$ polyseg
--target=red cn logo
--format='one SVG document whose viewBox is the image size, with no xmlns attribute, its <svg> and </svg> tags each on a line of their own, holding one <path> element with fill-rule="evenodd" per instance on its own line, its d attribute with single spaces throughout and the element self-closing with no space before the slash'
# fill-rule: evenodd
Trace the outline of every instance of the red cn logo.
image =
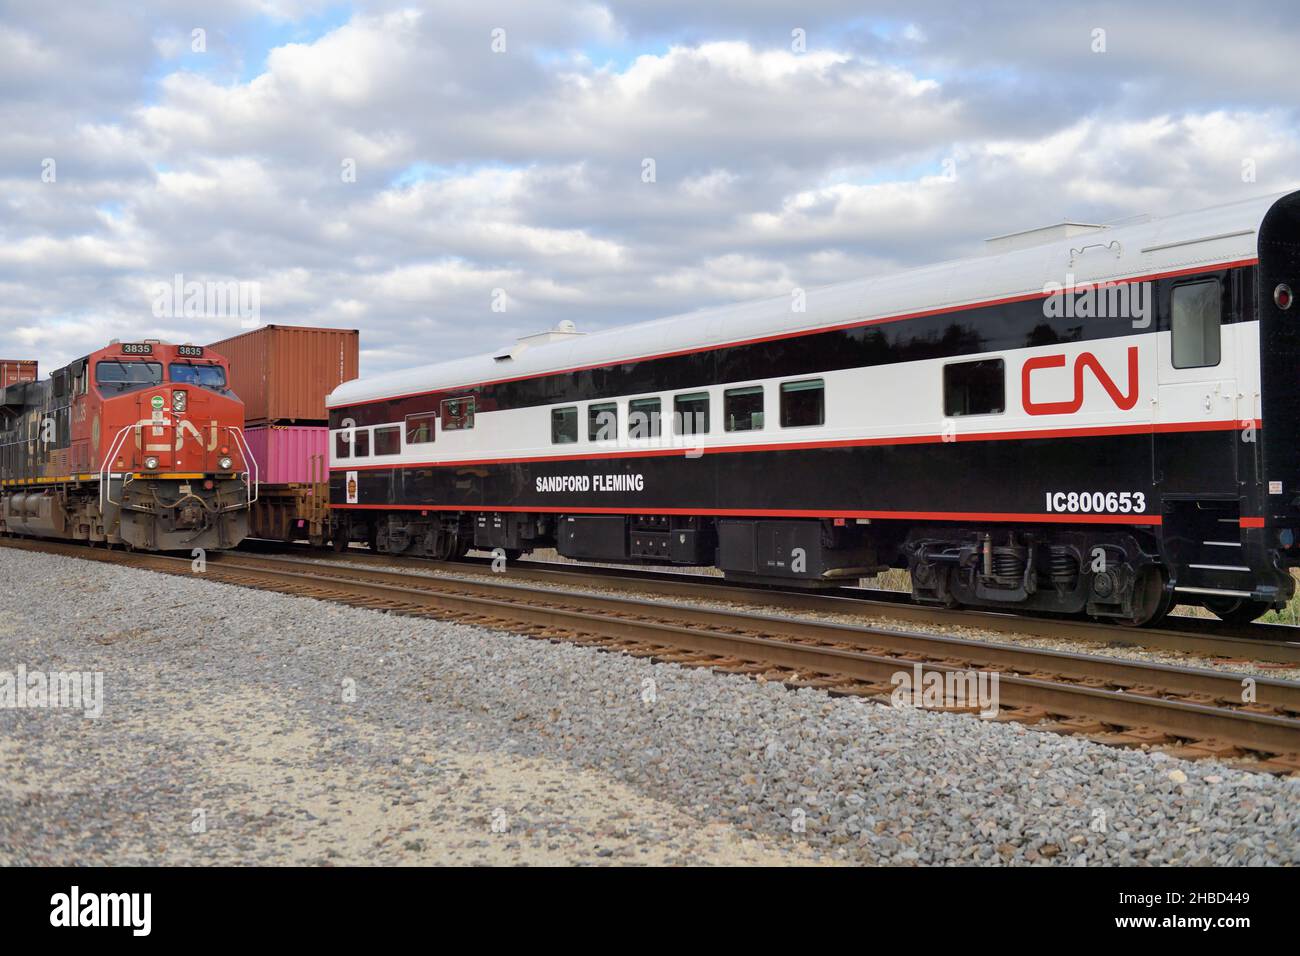
<svg viewBox="0 0 1300 956">
<path fill-rule="evenodd" d="M 1038 369 L 1065 367 L 1067 359 L 1064 354 L 1041 356 L 1027 360 L 1022 367 L 1022 403 L 1025 411 L 1031 415 L 1072 414 L 1080 409 L 1084 400 L 1084 370 L 1089 369 L 1117 407 L 1122 410 L 1131 410 L 1138 400 L 1138 348 L 1134 346 L 1127 349 L 1128 371 L 1127 393 L 1122 393 L 1094 355 L 1089 352 L 1081 352 L 1074 361 L 1073 376 L 1074 395 L 1071 400 L 1058 402 L 1034 402 L 1031 397 L 1031 373 Z"/>
</svg>

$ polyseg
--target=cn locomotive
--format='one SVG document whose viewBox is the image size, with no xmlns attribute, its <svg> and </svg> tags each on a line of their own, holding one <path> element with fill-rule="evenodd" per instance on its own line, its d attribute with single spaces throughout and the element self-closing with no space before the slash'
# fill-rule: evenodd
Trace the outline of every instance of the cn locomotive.
<svg viewBox="0 0 1300 956">
<path fill-rule="evenodd" d="M 227 360 L 199 346 L 149 342 L 113 343 L 54 372 L 48 379 L 0 388 L 0 533 L 73 540 L 154 551 L 227 548 L 237 545 L 248 532 L 248 510 L 257 493 L 257 472 L 243 437 L 244 405 L 228 388 Z"/>
<path fill-rule="evenodd" d="M 717 308 L 585 336 L 566 326 L 488 354 L 350 382 L 331 394 L 331 501 L 336 545 L 365 540 L 381 551 L 449 558 L 474 548 L 517 554 L 544 546 L 586 561 L 714 565 L 732 579 L 811 586 L 842 583 L 892 567 L 909 570 L 915 600 L 950 605 L 1084 615 L 1140 626 L 1159 620 L 1176 603 L 1203 605 L 1227 620 L 1249 620 L 1291 598 L 1300 553 L 1300 316 L 1291 291 L 1300 283 L 1300 191 L 1175 215 L 1106 225 L 1071 222 L 990 239 L 982 255 L 748 304 Z"/>
</svg>

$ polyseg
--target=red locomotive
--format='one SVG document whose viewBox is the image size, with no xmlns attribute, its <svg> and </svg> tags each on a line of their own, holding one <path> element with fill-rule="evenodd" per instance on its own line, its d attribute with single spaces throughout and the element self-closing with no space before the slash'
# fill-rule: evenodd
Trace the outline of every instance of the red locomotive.
<svg viewBox="0 0 1300 956">
<path fill-rule="evenodd" d="M 158 551 L 227 548 L 237 545 L 247 534 L 249 509 L 257 497 L 258 469 L 243 436 L 244 404 L 230 389 L 227 359 L 200 346 L 147 342 L 113 344 L 58 370 L 45 380 L 0 388 L 0 532 L 122 545 L 135 549 Z"/>
</svg>

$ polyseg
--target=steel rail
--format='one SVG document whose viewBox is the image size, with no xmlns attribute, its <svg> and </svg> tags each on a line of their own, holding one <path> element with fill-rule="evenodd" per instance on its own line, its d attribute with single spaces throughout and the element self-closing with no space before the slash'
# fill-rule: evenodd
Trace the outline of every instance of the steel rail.
<svg viewBox="0 0 1300 956">
<path fill-rule="evenodd" d="M 1206 657 L 1300 666 L 1300 629 L 1285 625 L 1250 624 L 1244 627 L 1193 618 L 1167 619 L 1162 628 L 1133 628 L 1092 621 L 1011 614 L 997 611 L 946 608 L 914 604 L 902 593 L 845 587 L 827 591 L 808 591 L 741 584 L 708 575 L 559 564 L 554 562 L 522 561 L 508 565 L 511 579 L 624 590 L 630 592 L 772 607 L 795 611 L 852 616 L 869 616 L 928 626 L 965 627 L 997 633 L 1117 646 L 1163 649 Z M 240 547 L 255 553 L 273 551 L 307 555 L 320 563 L 348 562 L 464 573 L 490 567 L 489 560 L 471 559 L 455 562 L 396 557 L 353 548 L 342 554 L 257 541 Z"/>
<path fill-rule="evenodd" d="M 886 693 L 899 671 L 919 668 L 925 674 L 1014 665 L 1015 672 L 999 675 L 1000 704 L 1014 708 L 1040 709 L 1048 714 L 1088 717 L 1105 724 L 1275 755 L 1300 754 L 1299 684 L 1254 678 L 1259 702 L 1239 706 L 1241 682 L 1223 673 L 1126 662 L 926 635 L 690 607 L 499 582 L 323 566 L 304 561 L 225 554 L 208 561 L 205 579 L 408 614 L 451 616 L 552 638 L 556 632 L 621 643 L 622 649 L 666 648 L 668 653 L 651 652 L 670 660 L 683 651 L 709 656 L 698 664 L 737 662 L 823 676 L 827 688 L 862 693 L 841 685 L 861 681 L 868 693 Z M 0 541 L 5 545 L 190 576 L 190 559 L 161 555 L 88 550 L 70 544 L 25 541 Z M 1107 677 L 1071 678 L 1096 665 Z M 1278 769 L 1290 769 L 1296 758 L 1288 756 Z"/>
<path fill-rule="evenodd" d="M 209 557 L 221 567 L 299 571 L 320 579 L 362 581 L 488 597 L 504 596 L 518 602 L 557 602 L 610 615 L 701 626 L 720 631 L 738 631 L 830 645 L 843 644 L 897 654 L 919 655 L 932 660 L 959 659 L 968 664 L 1023 673 L 1049 672 L 1075 680 L 1103 681 L 1118 688 L 1157 687 L 1166 692 L 1184 695 L 1203 695 L 1226 700 L 1241 699 L 1244 674 L 1184 667 L 1018 645 L 976 641 L 943 635 L 703 607 L 539 587 L 507 580 L 492 580 L 447 574 L 435 577 L 403 571 L 345 568 L 290 558 L 248 557 L 227 552 Z M 1258 703 L 1283 708 L 1300 715 L 1300 683 L 1251 676 Z"/>
</svg>

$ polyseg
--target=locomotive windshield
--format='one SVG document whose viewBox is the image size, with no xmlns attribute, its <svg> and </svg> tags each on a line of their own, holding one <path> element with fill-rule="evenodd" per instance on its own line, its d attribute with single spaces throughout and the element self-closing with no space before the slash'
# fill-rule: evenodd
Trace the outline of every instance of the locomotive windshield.
<svg viewBox="0 0 1300 956">
<path fill-rule="evenodd" d="M 169 367 L 170 378 L 173 383 L 197 385 L 201 387 L 213 390 L 225 390 L 227 382 L 224 368 L 218 365 L 183 363 L 172 363 Z"/>
<path fill-rule="evenodd" d="M 107 359 L 99 362 L 96 366 L 96 384 L 102 389 L 109 389 L 121 392 L 160 384 L 162 380 L 162 367 L 160 363 Z"/>
</svg>

